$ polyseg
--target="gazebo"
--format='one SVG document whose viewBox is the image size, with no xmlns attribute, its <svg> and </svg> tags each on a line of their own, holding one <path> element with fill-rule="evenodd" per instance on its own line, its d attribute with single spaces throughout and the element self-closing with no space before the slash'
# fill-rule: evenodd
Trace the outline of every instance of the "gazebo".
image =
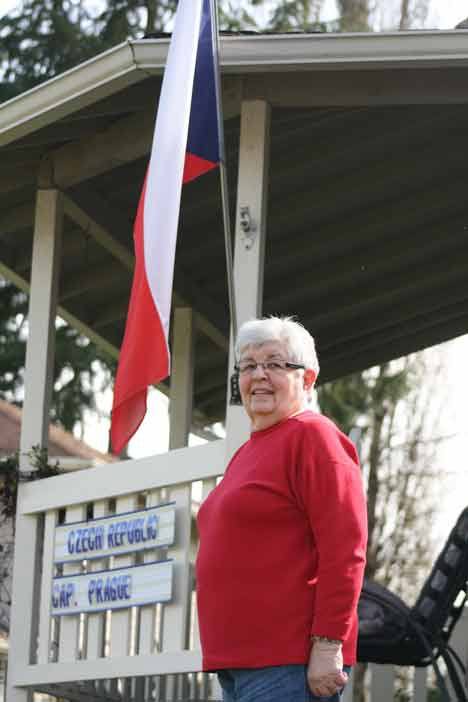
<svg viewBox="0 0 468 702">
<path fill-rule="evenodd" d="M 341 35 L 243 35 L 222 37 L 222 90 L 232 215 L 235 220 L 235 279 L 239 320 L 270 312 L 295 314 L 316 336 L 324 382 L 468 332 L 468 204 L 465 193 L 468 164 L 463 148 L 468 142 L 468 30 Z M 247 433 L 240 409 L 226 404 L 226 382 L 231 360 L 219 181 L 215 171 L 184 188 L 176 261 L 173 306 L 173 373 L 169 385 L 160 388 L 171 397 L 171 450 L 165 455 L 90 469 L 86 474 L 62 476 L 22 485 L 18 505 L 8 702 L 25 702 L 29 690 L 43 690 L 67 699 L 132 697 L 136 699 L 175 699 L 188 689 L 199 696 L 208 694 L 210 681 L 201 677 L 190 557 L 191 483 L 202 479 L 205 495 L 223 471 L 227 458 Z M 123 333 L 133 267 L 132 226 L 149 152 L 155 112 L 168 45 L 167 38 L 126 42 L 0 106 L 0 274 L 31 294 L 22 448 L 46 444 L 48 394 L 56 312 L 116 358 Z M 115 611 L 92 610 L 50 614 L 56 580 L 109 568 L 139 567 L 165 556 L 173 558 L 171 599 L 165 604 L 146 603 Z M 106 553 L 91 561 L 60 561 L 56 554 L 57 533 L 68 525 L 149 509 L 174 502 L 175 541 L 138 553 Z M 226 419 L 227 438 L 186 449 L 188 433 Z"/>
</svg>

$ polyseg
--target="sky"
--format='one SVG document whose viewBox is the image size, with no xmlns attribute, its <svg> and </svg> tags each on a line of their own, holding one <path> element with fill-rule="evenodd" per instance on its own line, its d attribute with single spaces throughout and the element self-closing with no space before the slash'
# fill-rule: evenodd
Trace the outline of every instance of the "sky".
<svg viewBox="0 0 468 702">
<path fill-rule="evenodd" d="M 441 479 L 438 488 L 440 496 L 440 517 L 437 522 L 436 529 L 439 540 L 446 537 L 449 529 L 460 511 L 468 505 L 468 407 L 467 403 L 468 393 L 468 334 L 441 345 L 445 361 L 445 376 L 442 381 L 441 434 L 452 437 L 439 446 L 437 462 Z"/>
<path fill-rule="evenodd" d="M 447 29 L 454 28 L 456 24 L 468 16 L 468 5 L 465 0 L 430 0 L 430 10 L 425 25 L 428 28 L 432 28 Z M 335 0 L 325 0 L 321 14 L 321 20 L 326 21 L 336 19 L 338 13 L 336 9 L 336 5 Z M 16 7 L 20 4 L 19 0 L 0 0 L 0 17 L 8 13 L 12 8 Z M 397 0 L 387 0 L 384 4 L 386 8 L 399 5 Z"/>
<path fill-rule="evenodd" d="M 428 15 L 425 24 L 425 28 L 451 29 L 468 16 L 468 5 L 465 0 L 430 0 L 430 6 Z M 389 21 L 391 24 L 391 17 L 395 15 L 395 11 L 400 4 L 399 0 L 386 0 L 382 4 L 385 8 L 385 12 L 380 14 L 377 18 L 378 23 L 388 27 Z M 325 0 L 322 9 L 320 17 L 321 21 L 331 21 L 337 18 L 338 14 L 335 0 Z M 262 9 L 258 11 L 258 16 L 264 20 L 268 15 L 268 9 Z"/>
</svg>

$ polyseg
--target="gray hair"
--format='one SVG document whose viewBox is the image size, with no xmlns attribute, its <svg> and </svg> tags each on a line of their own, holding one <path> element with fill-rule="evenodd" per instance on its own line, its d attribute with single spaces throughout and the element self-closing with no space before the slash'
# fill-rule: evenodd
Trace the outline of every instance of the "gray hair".
<svg viewBox="0 0 468 702">
<path fill-rule="evenodd" d="M 250 346 L 260 346 L 265 343 L 276 341 L 285 343 L 291 361 L 304 365 L 306 369 L 313 369 L 317 376 L 320 370 L 313 337 L 300 323 L 294 321 L 292 317 L 285 317 L 271 316 L 267 318 L 253 319 L 242 324 L 239 330 L 235 347 L 236 358 L 239 359 L 244 349 Z"/>
</svg>

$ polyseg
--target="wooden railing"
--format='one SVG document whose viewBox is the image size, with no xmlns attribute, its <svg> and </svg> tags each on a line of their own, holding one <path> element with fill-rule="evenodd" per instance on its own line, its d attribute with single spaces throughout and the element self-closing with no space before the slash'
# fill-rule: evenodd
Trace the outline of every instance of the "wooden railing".
<svg viewBox="0 0 468 702">
<path fill-rule="evenodd" d="M 215 676 L 201 673 L 201 657 L 194 592 L 193 558 L 196 547 L 193 519 L 194 508 L 193 487 L 197 482 L 197 499 L 204 498 L 215 485 L 225 463 L 226 442 L 220 440 L 195 448 L 175 450 L 160 456 L 90 469 L 86 471 L 20 485 L 18 508 L 21 515 L 34 521 L 39 534 L 37 554 L 16 554 L 16 558 L 26 558 L 39 571 L 31 574 L 37 584 L 34 594 L 38 625 L 33 629 L 30 660 L 26 664 L 11 657 L 9 669 L 10 683 L 16 688 L 40 691 L 73 700 L 120 699 L 151 702 L 222 699 Z M 98 612 L 51 616 L 51 606 L 54 576 L 75 575 L 138 565 L 173 558 L 173 592 L 169 602 Z M 54 559 L 54 543 L 57 526 L 150 508 L 168 502 L 175 502 L 175 540 L 172 545 L 89 560 L 84 559 L 58 565 Z M 394 697 L 395 670 L 390 666 L 371 666 L 371 702 L 390 702 Z M 468 639 L 468 618 L 463 616 L 453 634 L 453 643 L 461 658 L 466 662 L 466 643 Z M 413 701 L 427 702 L 427 670 L 415 671 Z M 21 608 L 23 595 L 21 582 L 15 582 L 14 607 Z M 352 687 L 350 683 L 342 702 L 352 702 Z"/>
<path fill-rule="evenodd" d="M 22 515 L 34 520 L 41 536 L 38 540 L 39 558 L 24 554 L 32 563 L 39 562 L 40 572 L 32 575 L 39 582 L 35 593 L 38 618 L 35 636 L 37 640 L 31 642 L 31 659 L 27 665 L 10 662 L 10 682 L 16 687 L 33 689 L 72 699 L 80 697 L 146 700 L 221 699 L 215 677 L 201 673 L 201 657 L 194 595 L 192 527 L 193 515 L 193 483 L 206 496 L 225 465 L 225 442 L 220 440 L 195 448 L 177 450 L 147 459 L 120 463 L 24 484 L 20 488 L 18 508 Z M 54 577 L 79 575 L 110 569 L 123 568 L 173 558 L 172 596 L 169 602 L 99 612 L 50 616 Z M 54 562 L 54 543 L 57 526 L 131 512 L 170 502 L 175 504 L 175 542 L 169 546 L 91 560 L 78 560 L 60 565 Z M 20 582 L 15 584 L 15 607 L 21 607 L 22 590 Z"/>
</svg>

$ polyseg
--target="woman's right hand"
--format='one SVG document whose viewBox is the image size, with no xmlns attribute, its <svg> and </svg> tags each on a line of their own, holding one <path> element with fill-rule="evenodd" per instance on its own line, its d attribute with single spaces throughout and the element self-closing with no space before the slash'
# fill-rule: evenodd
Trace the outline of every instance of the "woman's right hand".
<svg viewBox="0 0 468 702">
<path fill-rule="evenodd" d="M 317 640 L 313 642 L 307 670 L 307 677 L 309 686 L 313 694 L 324 697 L 336 694 L 346 683 L 348 679 L 348 675 L 343 670 L 342 644 L 325 641 Z"/>
</svg>

